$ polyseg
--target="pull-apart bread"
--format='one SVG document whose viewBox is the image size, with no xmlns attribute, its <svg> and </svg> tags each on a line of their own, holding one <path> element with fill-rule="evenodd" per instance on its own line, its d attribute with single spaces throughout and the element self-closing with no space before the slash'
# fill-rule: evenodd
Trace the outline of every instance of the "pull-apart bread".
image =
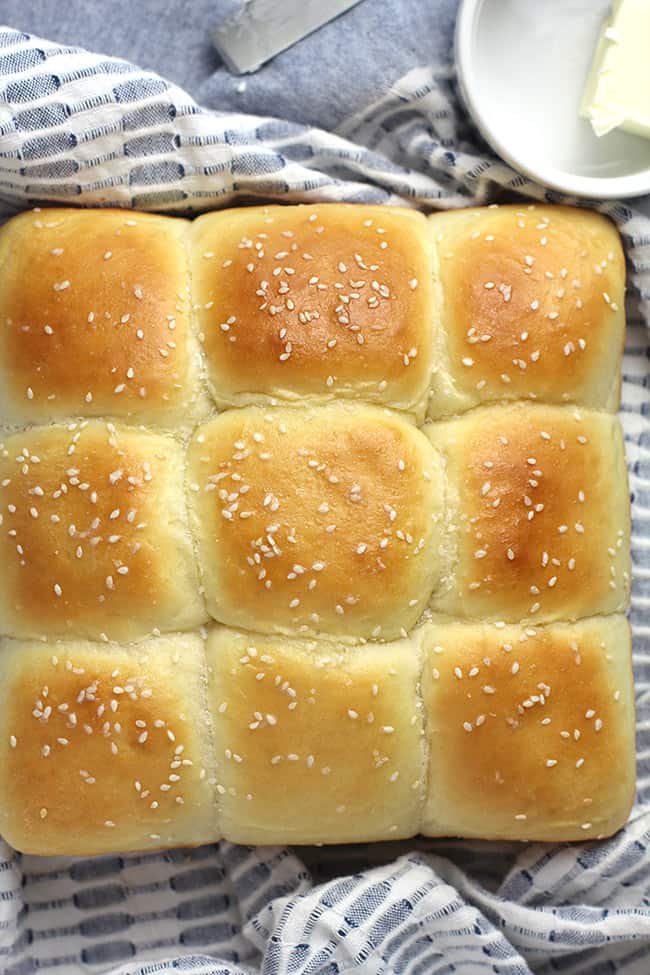
<svg viewBox="0 0 650 975">
<path fill-rule="evenodd" d="M 337 843 L 427 835 L 536 840 L 594 840 L 618 830 L 629 813 L 635 785 L 634 711 L 628 607 L 630 585 L 629 504 L 623 442 L 617 417 L 624 325 L 624 259 L 616 230 L 599 214 L 559 207 L 508 206 L 425 216 L 403 208 L 333 205 L 238 208 L 187 220 L 117 210 L 38 209 L 12 219 L 0 232 L 0 834 L 19 850 L 40 854 L 88 854 L 205 843 L 222 837 L 239 843 Z"/>
</svg>

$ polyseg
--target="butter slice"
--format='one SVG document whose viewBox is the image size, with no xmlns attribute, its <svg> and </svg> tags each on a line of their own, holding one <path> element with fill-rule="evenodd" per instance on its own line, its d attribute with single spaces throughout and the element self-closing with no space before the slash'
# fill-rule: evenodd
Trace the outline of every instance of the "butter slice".
<svg viewBox="0 0 650 975">
<path fill-rule="evenodd" d="M 618 128 L 650 139 L 650 0 L 613 0 L 611 16 L 604 23 L 585 88 L 579 115 L 590 120 L 596 136 L 602 136 Z"/>
</svg>

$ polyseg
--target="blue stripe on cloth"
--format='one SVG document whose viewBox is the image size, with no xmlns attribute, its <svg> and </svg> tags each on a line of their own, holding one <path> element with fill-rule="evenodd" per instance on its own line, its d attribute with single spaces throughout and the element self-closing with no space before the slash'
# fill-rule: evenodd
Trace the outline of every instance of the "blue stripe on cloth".
<svg viewBox="0 0 650 975">
<path fill-rule="evenodd" d="M 650 970 L 650 419 L 648 380 L 650 301 L 650 221 L 626 204 L 608 203 L 597 207 L 617 222 L 626 247 L 630 281 L 621 417 L 626 437 L 633 504 L 633 556 L 635 571 L 632 605 L 638 720 L 638 796 L 629 825 L 615 837 L 600 844 L 561 846 L 426 840 L 319 850 L 248 849 L 224 843 L 198 849 L 81 860 L 20 857 L 0 841 L 0 969 L 8 975 L 34 972 L 206 975 L 334 975 L 345 972 L 427 975 L 484 973 L 594 975 L 613 972 L 647 975 Z M 374 104 L 343 124 L 337 135 L 279 120 L 204 111 L 176 86 L 133 65 L 0 28 L 0 210 L 5 217 L 37 201 L 189 212 L 230 204 L 238 198 L 399 203 L 430 209 L 488 203 L 512 191 L 532 200 L 577 203 L 538 186 L 485 153 L 458 101 L 452 69 L 420 68 L 407 74 Z"/>
</svg>

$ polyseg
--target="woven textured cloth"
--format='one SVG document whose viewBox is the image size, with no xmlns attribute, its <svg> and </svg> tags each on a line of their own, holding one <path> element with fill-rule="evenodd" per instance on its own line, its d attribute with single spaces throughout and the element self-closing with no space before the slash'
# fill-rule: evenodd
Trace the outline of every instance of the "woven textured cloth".
<svg viewBox="0 0 650 975">
<path fill-rule="evenodd" d="M 36 972 L 201 973 L 205 975 L 333 975 L 354 969 L 366 975 L 472 973 L 648 973 L 650 966 L 650 513 L 650 402 L 648 391 L 650 300 L 650 220 L 623 203 L 599 207 L 619 225 L 629 261 L 628 330 L 621 415 L 626 437 L 633 502 L 634 585 L 632 607 L 637 695 L 639 784 L 636 804 L 627 827 L 607 842 L 556 846 L 426 840 L 323 850 L 249 849 L 224 843 L 195 850 L 77 860 L 22 857 L 0 842 L 0 970 L 10 975 Z M 294 122 L 202 110 L 183 90 L 131 64 L 0 29 L 0 203 L 4 217 L 36 202 L 133 207 L 187 213 L 253 199 L 403 203 L 429 210 L 519 198 L 573 203 L 530 182 L 487 153 L 459 105 L 452 68 L 414 67 L 371 105 L 339 124 L 336 135 Z"/>
</svg>

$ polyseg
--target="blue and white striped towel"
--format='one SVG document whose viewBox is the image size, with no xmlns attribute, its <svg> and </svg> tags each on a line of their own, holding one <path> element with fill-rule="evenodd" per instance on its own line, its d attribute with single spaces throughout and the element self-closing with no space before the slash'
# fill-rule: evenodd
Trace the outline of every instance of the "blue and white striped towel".
<svg viewBox="0 0 650 975">
<path fill-rule="evenodd" d="M 650 973 L 650 505 L 650 401 L 648 376 L 650 305 L 650 221 L 622 203 L 601 207 L 619 224 L 629 259 L 630 287 L 622 409 L 633 497 L 634 584 L 632 606 L 638 715 L 639 789 L 628 827 L 609 841 L 578 846 L 494 844 L 454 841 L 422 841 L 320 850 L 249 849 L 224 843 L 194 850 L 80 860 L 33 858 L 16 854 L 0 841 L 0 970 L 7 975 L 27 975 L 32 972 L 206 975 L 334 975 L 354 968 L 364 975 L 475 973 L 598 975 L 611 972 Z M 42 201 L 188 212 L 223 205 L 242 197 L 406 203 L 427 209 L 488 203 L 512 191 L 537 200 L 561 201 L 486 154 L 458 104 L 452 71 L 421 67 L 408 73 L 375 104 L 344 124 L 338 135 L 273 119 L 205 112 L 182 90 L 129 64 L 0 29 L 0 205 L 4 215 Z"/>
</svg>

